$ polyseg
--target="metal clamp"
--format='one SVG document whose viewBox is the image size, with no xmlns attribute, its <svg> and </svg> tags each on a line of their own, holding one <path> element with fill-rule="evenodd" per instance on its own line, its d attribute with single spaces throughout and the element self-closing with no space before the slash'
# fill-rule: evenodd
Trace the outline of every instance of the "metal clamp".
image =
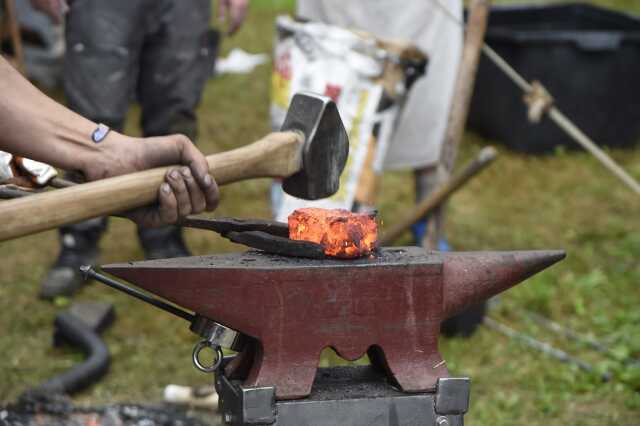
<svg viewBox="0 0 640 426">
<path fill-rule="evenodd" d="M 190 326 L 190 330 L 204 338 L 207 341 L 215 345 L 235 351 L 241 351 L 244 344 L 244 339 L 241 333 L 200 315 L 196 314 Z"/>
<path fill-rule="evenodd" d="M 235 351 L 239 351 L 243 348 L 244 340 L 242 334 L 221 324 L 200 315 L 196 314 L 189 329 L 205 339 L 201 341 L 194 347 L 192 358 L 195 367 L 201 371 L 209 373 L 214 372 L 219 368 L 223 358 L 222 347 Z M 216 358 L 214 362 L 211 366 L 206 366 L 201 363 L 199 359 L 199 354 L 205 348 L 210 348 L 216 352 Z"/>
<path fill-rule="evenodd" d="M 192 360 L 196 368 L 201 371 L 207 373 L 212 373 L 216 371 L 220 366 L 222 362 L 224 356 L 222 350 L 220 346 L 214 344 L 207 340 L 202 340 L 195 346 L 192 355 Z M 208 366 L 201 363 L 199 357 L 201 351 L 206 348 L 209 348 L 216 352 L 216 358 L 212 365 Z"/>
</svg>

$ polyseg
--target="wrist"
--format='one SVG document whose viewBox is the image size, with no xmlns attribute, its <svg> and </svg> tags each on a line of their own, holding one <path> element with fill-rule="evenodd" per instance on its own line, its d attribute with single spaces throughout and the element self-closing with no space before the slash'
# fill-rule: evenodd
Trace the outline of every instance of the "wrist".
<svg viewBox="0 0 640 426">
<path fill-rule="evenodd" d="M 82 162 L 82 171 L 87 180 L 91 181 L 121 174 L 132 171 L 136 169 L 135 164 L 139 163 L 140 157 L 136 148 L 138 144 L 135 138 L 129 137 L 113 130 L 111 130 L 99 143 L 95 143 L 90 136 L 92 147 L 91 154 L 85 157 Z"/>
</svg>

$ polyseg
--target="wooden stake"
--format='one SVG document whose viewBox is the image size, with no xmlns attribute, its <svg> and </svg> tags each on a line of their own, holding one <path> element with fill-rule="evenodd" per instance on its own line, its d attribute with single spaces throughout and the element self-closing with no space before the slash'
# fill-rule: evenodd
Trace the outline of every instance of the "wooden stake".
<svg viewBox="0 0 640 426">
<path fill-rule="evenodd" d="M 491 0 L 472 0 L 469 9 L 469 16 L 461 62 L 459 68 L 448 124 L 444 139 L 438 171 L 438 181 L 442 184 L 450 178 L 454 167 L 459 145 L 463 137 L 476 75 L 487 26 Z M 446 206 L 441 206 L 435 213 L 422 243 L 427 248 L 434 249 L 439 239 L 443 236 L 443 218 L 442 209 Z"/>
<path fill-rule="evenodd" d="M 482 149 L 476 158 L 464 167 L 461 172 L 439 186 L 427 197 L 419 202 L 414 209 L 404 216 L 384 233 L 380 239 L 379 243 L 382 247 L 391 244 L 399 237 L 415 222 L 437 208 L 443 203 L 455 192 L 462 187 L 471 179 L 493 162 L 497 155 L 496 149 L 490 146 Z"/>
</svg>

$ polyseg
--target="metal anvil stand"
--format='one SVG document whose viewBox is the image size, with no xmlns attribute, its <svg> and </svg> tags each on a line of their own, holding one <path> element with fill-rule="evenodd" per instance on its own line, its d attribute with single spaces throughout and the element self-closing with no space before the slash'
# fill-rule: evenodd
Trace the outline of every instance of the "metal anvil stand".
<svg viewBox="0 0 640 426">
<path fill-rule="evenodd" d="M 219 409 L 226 424 L 233 425 L 322 426 L 348 425 L 353 426 L 463 426 L 463 415 L 468 411 L 469 399 L 469 378 L 439 378 L 435 392 L 410 394 L 401 392 L 389 385 L 384 374 L 369 366 L 319 368 L 310 397 L 294 400 L 275 400 L 275 387 L 244 387 L 240 381 L 229 380 L 223 373 L 216 375 L 215 386 L 219 396 Z"/>
<path fill-rule="evenodd" d="M 310 394 L 302 399 L 276 399 L 276 386 L 243 386 L 243 380 L 232 380 L 224 373 L 230 363 L 237 361 L 235 356 L 223 357 L 220 347 L 242 352 L 248 344 L 245 335 L 196 314 L 189 329 L 204 338 L 194 349 L 193 362 L 202 372 L 215 373 L 215 387 L 219 397 L 219 411 L 225 424 L 234 425 L 319 426 L 347 425 L 354 426 L 463 426 L 463 415 L 468 411 L 469 399 L 469 378 L 438 378 L 434 392 L 405 393 L 391 384 L 384 367 L 377 367 L 374 362 L 366 366 L 347 366 L 317 369 Z M 216 362 L 211 366 L 205 366 L 200 362 L 199 355 L 205 347 L 217 351 Z"/>
</svg>

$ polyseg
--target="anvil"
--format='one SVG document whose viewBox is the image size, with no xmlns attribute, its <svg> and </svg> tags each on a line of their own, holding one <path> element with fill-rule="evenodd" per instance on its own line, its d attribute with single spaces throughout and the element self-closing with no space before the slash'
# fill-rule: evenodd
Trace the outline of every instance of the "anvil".
<svg viewBox="0 0 640 426">
<path fill-rule="evenodd" d="M 277 400 L 301 398 L 310 394 L 322 349 L 330 346 L 344 359 L 355 360 L 367 353 L 373 364 L 380 366 L 403 392 L 432 392 L 439 378 L 448 377 L 446 365 L 438 350 L 438 336 L 441 322 L 468 307 L 501 292 L 565 257 L 564 251 L 455 252 L 427 252 L 417 246 L 380 248 L 375 256 L 354 260 L 290 258 L 258 251 L 106 265 L 103 270 L 187 309 L 242 333 L 251 340 L 233 362 L 225 368 L 227 377 L 243 380 L 243 386 L 275 386 Z"/>
</svg>

